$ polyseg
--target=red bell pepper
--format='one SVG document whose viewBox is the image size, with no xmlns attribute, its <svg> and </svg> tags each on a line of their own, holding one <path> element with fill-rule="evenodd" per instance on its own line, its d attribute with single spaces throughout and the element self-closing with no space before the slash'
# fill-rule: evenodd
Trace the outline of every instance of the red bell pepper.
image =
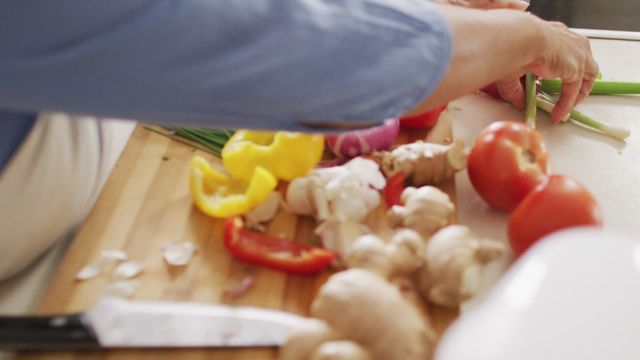
<svg viewBox="0 0 640 360">
<path fill-rule="evenodd" d="M 295 275 L 313 275 L 322 271 L 336 258 L 334 253 L 325 249 L 271 236 L 248 230 L 243 228 L 243 221 L 239 216 L 225 220 L 223 234 L 225 246 L 236 259 L 252 264 L 261 266 Z"/>
<path fill-rule="evenodd" d="M 404 127 L 417 129 L 434 126 L 437 122 L 442 112 L 448 107 L 448 103 L 439 107 L 418 115 L 406 117 L 402 117 L 399 119 L 401 127 Z"/>
<path fill-rule="evenodd" d="M 405 186 L 405 181 L 406 177 L 403 172 L 398 172 L 389 179 L 383 191 L 383 196 L 388 207 L 391 207 L 395 205 L 402 205 L 401 196 L 404 190 Z"/>
</svg>

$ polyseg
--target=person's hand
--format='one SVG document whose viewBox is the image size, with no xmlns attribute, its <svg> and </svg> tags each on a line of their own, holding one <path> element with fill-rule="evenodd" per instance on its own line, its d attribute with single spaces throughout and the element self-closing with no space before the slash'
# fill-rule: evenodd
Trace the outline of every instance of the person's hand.
<svg viewBox="0 0 640 360">
<path fill-rule="evenodd" d="M 587 38 L 572 31 L 564 24 L 557 22 L 544 22 L 542 41 L 542 53 L 537 61 L 526 68 L 524 72 L 531 72 L 542 78 L 560 78 L 563 82 L 562 93 L 557 104 L 551 114 L 551 118 L 555 123 L 564 120 L 572 109 L 581 101 L 589 95 L 594 84 L 598 71 L 598 65 L 592 55 L 590 44 Z M 500 94 L 505 100 L 511 103 L 518 109 L 524 109 L 525 103 L 525 96 L 524 89 L 520 81 L 521 74 L 517 74 L 496 82 Z"/>
<path fill-rule="evenodd" d="M 551 115 L 552 119 L 556 122 L 563 120 L 576 105 L 590 94 L 598 73 L 599 67 L 593 56 L 588 38 L 572 31 L 564 24 L 557 22 L 549 22 L 544 33 L 547 51 L 540 60 L 530 66 L 529 71 L 542 78 L 560 78 L 563 82 L 561 95 Z"/>
<path fill-rule="evenodd" d="M 479 9 L 504 9 L 525 10 L 529 5 L 529 1 L 515 0 L 440 0 L 440 2 L 446 3 L 451 5 L 455 5 L 462 6 Z"/>
<path fill-rule="evenodd" d="M 524 110 L 525 106 L 525 92 L 518 75 L 514 75 L 496 82 L 496 86 L 501 97 L 505 100 L 509 102 L 515 107 L 520 110 Z M 529 5 L 529 1 L 513 0 L 442 0 L 442 2 L 452 5 L 462 6 L 480 9 L 511 9 L 523 11 L 527 9 Z"/>
</svg>

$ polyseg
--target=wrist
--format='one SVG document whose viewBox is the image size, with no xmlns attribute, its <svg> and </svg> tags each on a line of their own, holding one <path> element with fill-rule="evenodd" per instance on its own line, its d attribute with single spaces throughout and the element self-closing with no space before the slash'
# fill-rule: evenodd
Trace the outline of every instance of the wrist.
<svg viewBox="0 0 640 360">
<path fill-rule="evenodd" d="M 547 47 L 546 35 L 548 31 L 546 22 L 533 14 L 523 13 L 524 16 L 523 23 L 528 31 L 527 38 L 529 39 L 523 43 L 523 49 L 525 56 L 525 62 L 524 66 L 525 72 L 530 72 L 532 68 L 534 68 L 544 63 L 545 55 Z"/>
</svg>

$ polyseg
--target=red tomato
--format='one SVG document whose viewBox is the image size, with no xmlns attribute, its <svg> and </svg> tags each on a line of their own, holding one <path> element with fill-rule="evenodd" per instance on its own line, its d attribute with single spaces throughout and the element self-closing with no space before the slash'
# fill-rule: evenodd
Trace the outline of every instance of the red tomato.
<svg viewBox="0 0 640 360">
<path fill-rule="evenodd" d="M 235 258 L 248 263 L 265 267 L 295 275 L 312 275 L 321 272 L 336 258 L 334 253 L 325 249 L 301 243 L 296 243 L 290 240 L 278 238 L 244 229 L 242 218 L 236 217 L 225 220 L 223 237 L 225 246 Z"/>
<path fill-rule="evenodd" d="M 506 121 L 501 121 L 492 124 L 480 132 L 468 157 L 468 174 L 474 188 L 483 199 L 492 206 L 500 210 L 507 211 L 513 211 L 526 195 L 546 178 L 549 172 L 548 157 L 541 134 L 523 123 Z"/>
<path fill-rule="evenodd" d="M 448 103 L 439 107 L 421 114 L 413 116 L 405 117 L 400 118 L 400 126 L 405 127 L 418 129 L 432 126 L 436 124 L 442 112 L 448 107 Z"/>
<path fill-rule="evenodd" d="M 570 178 L 558 175 L 553 175 L 528 194 L 510 217 L 508 231 L 510 243 L 515 253 L 520 255 L 541 238 L 555 231 L 576 226 L 602 226 L 601 214 L 596 201 L 587 189 L 578 182 Z"/>
<path fill-rule="evenodd" d="M 406 177 L 403 172 L 398 172 L 389 179 L 383 191 L 383 196 L 388 207 L 391 207 L 395 205 L 402 205 L 401 196 L 403 191 L 405 187 L 405 181 Z"/>
</svg>

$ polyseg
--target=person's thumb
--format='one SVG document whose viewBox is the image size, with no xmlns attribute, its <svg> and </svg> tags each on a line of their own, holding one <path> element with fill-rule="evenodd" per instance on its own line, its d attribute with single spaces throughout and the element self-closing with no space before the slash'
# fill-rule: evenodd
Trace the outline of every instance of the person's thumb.
<svg viewBox="0 0 640 360">
<path fill-rule="evenodd" d="M 520 110 L 524 110 L 525 106 L 525 94 L 524 89 L 518 77 L 500 80 L 496 83 L 500 96 L 505 100 L 510 103 L 515 107 Z"/>
</svg>

